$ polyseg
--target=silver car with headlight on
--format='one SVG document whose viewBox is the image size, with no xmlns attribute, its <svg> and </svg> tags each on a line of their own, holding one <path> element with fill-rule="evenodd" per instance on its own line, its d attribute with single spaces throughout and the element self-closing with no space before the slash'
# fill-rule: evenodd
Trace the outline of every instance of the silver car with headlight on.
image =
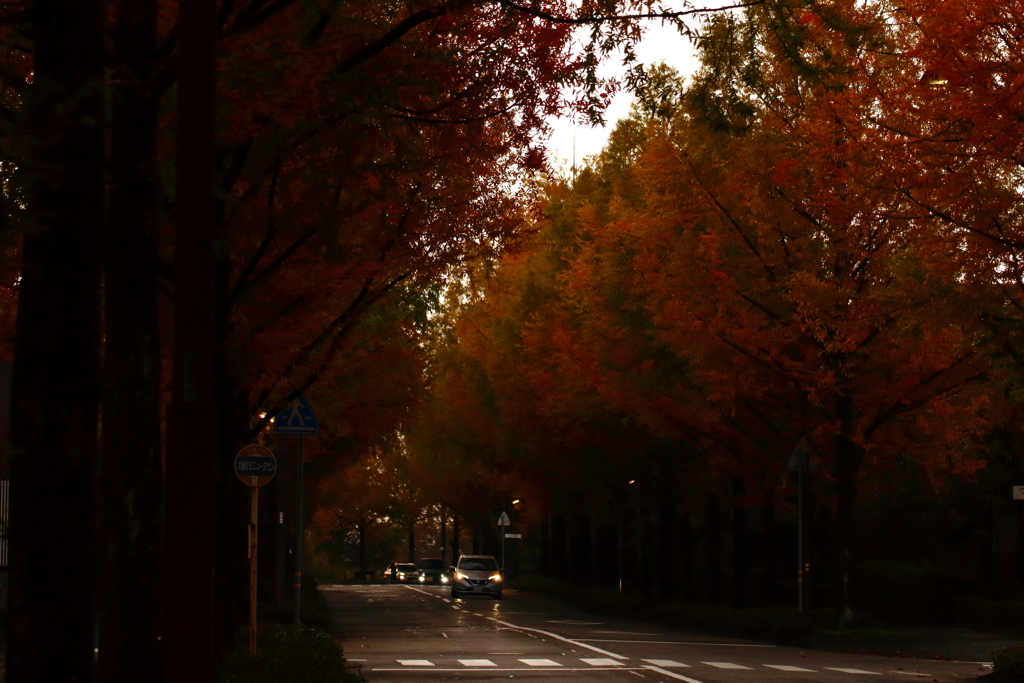
<svg viewBox="0 0 1024 683">
<path fill-rule="evenodd" d="M 459 559 L 454 572 L 451 587 L 451 597 L 455 598 L 465 595 L 473 594 L 490 596 L 499 601 L 502 597 L 503 577 L 496 560 L 493 556 L 475 555 L 463 555 Z"/>
</svg>

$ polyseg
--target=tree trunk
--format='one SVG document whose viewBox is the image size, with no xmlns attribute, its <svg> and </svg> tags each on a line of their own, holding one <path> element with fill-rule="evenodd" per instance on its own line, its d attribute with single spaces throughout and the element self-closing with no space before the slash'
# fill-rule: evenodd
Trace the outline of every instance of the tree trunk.
<svg viewBox="0 0 1024 683">
<path fill-rule="evenodd" d="M 856 584 L 855 570 L 856 560 L 856 515 L 857 475 L 864 451 L 850 438 L 853 426 L 852 403 L 848 396 L 836 397 L 836 410 L 840 425 L 840 433 L 835 437 L 836 459 L 837 518 L 837 538 L 839 550 L 840 590 L 841 612 L 839 622 L 840 629 L 853 624 Z"/>
<path fill-rule="evenodd" d="M 416 561 L 415 556 L 415 521 L 407 528 L 408 548 L 408 562 L 413 563 Z"/>
<path fill-rule="evenodd" d="M 712 603 L 720 603 L 722 598 L 722 522 L 719 495 L 712 493 L 708 493 L 706 500 L 707 517 L 706 524 L 706 584 L 707 600 Z"/>
<path fill-rule="evenodd" d="M 156 3 L 151 0 L 126 0 L 119 5 L 114 37 L 115 69 L 119 72 L 113 87 L 109 227 L 106 241 L 104 386 L 101 470 L 101 535 L 104 554 L 97 680 L 107 682 L 156 680 L 159 671 L 160 601 L 160 549 L 162 502 L 162 452 L 160 410 L 160 336 L 158 306 L 158 195 L 155 163 L 158 101 L 151 89 L 151 69 L 156 33 Z"/>
<path fill-rule="evenodd" d="M 461 528 L 458 513 L 453 514 L 452 527 L 452 537 L 451 541 L 452 553 L 452 563 L 453 567 L 457 562 L 460 556 L 460 548 Z"/>
<path fill-rule="evenodd" d="M 657 544 L 658 552 L 656 573 L 658 578 L 659 596 L 670 599 L 675 597 L 677 593 L 678 579 L 676 569 L 677 542 L 675 525 L 676 517 L 675 500 L 669 491 L 664 493 L 659 509 L 658 525 L 660 542 Z"/>
<path fill-rule="evenodd" d="M 29 189 L 28 207 L 36 228 L 24 237 L 18 315 L 15 332 L 10 435 L 14 453 L 11 464 L 9 587 L 6 681 L 91 681 L 93 677 L 97 459 L 100 388 L 100 237 L 104 206 L 103 115 L 103 4 L 94 0 L 37 0 L 31 7 L 34 67 L 33 84 L 24 110 L 31 111 L 29 172 L 37 179 Z"/>
<path fill-rule="evenodd" d="M 687 507 L 684 511 L 681 522 L 680 542 L 681 546 L 682 566 L 681 572 L 682 582 L 682 597 L 685 602 L 694 603 L 696 598 L 693 572 L 694 558 L 694 548 L 691 510 Z"/>
<path fill-rule="evenodd" d="M 762 528 L 761 551 L 762 570 L 761 603 L 765 606 L 771 606 L 772 598 L 774 594 L 776 577 L 775 522 L 775 511 L 774 488 L 766 487 L 764 493 L 762 508 Z"/>
<path fill-rule="evenodd" d="M 367 569 L 366 556 L 366 525 L 364 516 L 358 517 L 359 555 L 360 580 L 365 582 Z"/>
<path fill-rule="evenodd" d="M 733 607 L 740 610 L 747 606 L 747 568 L 749 560 L 747 549 L 747 511 L 741 500 L 745 493 L 745 486 L 742 478 L 736 476 L 733 480 L 733 501 L 732 505 L 733 519 Z"/>
</svg>

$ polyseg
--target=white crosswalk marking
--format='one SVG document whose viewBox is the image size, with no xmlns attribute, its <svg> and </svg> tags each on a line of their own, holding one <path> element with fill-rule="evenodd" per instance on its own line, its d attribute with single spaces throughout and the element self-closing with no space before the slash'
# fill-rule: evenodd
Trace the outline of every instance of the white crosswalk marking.
<svg viewBox="0 0 1024 683">
<path fill-rule="evenodd" d="M 464 660 L 460 659 L 459 662 L 465 666 L 470 667 L 496 667 L 497 665 L 493 662 L 489 660 L 485 659 L 470 659 Z"/>
<path fill-rule="evenodd" d="M 876 672 L 862 670 L 850 668 L 841 668 L 825 667 L 826 669 L 844 673 L 857 674 L 880 675 L 880 673 Z"/>
<path fill-rule="evenodd" d="M 431 667 L 435 665 L 432 662 L 428 660 L 396 660 L 404 666 L 420 666 Z"/>
<path fill-rule="evenodd" d="M 539 667 L 560 667 L 562 665 L 549 659 L 520 659 L 518 660 L 528 666 Z"/>
<path fill-rule="evenodd" d="M 814 670 L 809 669 L 795 666 L 785 665 L 770 665 L 766 664 L 764 666 L 782 671 L 791 672 L 813 672 Z"/>
<path fill-rule="evenodd" d="M 722 669 L 737 670 L 749 670 L 752 668 L 734 663 L 722 662 L 701 662 L 704 664 L 712 666 L 718 668 Z"/>
<path fill-rule="evenodd" d="M 677 667 L 690 668 L 689 665 L 672 660 L 658 659 L 643 659 L 642 661 L 658 667 L 667 668 Z"/>
<path fill-rule="evenodd" d="M 623 666 L 623 663 L 609 658 L 581 658 L 581 661 L 592 666 Z"/>
</svg>

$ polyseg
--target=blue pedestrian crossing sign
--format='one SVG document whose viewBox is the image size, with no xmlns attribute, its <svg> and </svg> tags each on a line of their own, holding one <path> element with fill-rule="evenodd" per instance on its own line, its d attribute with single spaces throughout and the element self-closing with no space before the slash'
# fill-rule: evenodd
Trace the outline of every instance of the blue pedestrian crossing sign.
<svg viewBox="0 0 1024 683">
<path fill-rule="evenodd" d="M 300 395 L 297 399 L 293 400 L 289 407 L 278 413 L 274 420 L 275 432 L 279 434 L 304 435 L 314 435 L 318 433 L 318 422 L 314 412 L 304 395 Z"/>
</svg>

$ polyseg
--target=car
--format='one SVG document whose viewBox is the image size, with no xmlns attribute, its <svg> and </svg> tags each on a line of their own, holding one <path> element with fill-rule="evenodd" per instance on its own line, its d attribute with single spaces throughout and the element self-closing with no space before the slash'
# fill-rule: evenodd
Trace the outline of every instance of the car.
<svg viewBox="0 0 1024 683">
<path fill-rule="evenodd" d="M 433 584 L 448 584 L 449 580 L 446 570 L 444 560 L 440 559 L 424 558 L 419 561 L 418 566 L 418 582 L 422 584 L 432 583 Z"/>
<path fill-rule="evenodd" d="M 385 581 L 392 584 L 399 583 L 413 583 L 417 582 L 418 574 L 418 570 L 416 565 L 412 563 L 392 563 L 385 572 Z"/>
<path fill-rule="evenodd" d="M 451 586 L 451 598 L 458 598 L 465 594 L 488 595 L 497 600 L 502 598 L 503 577 L 497 561 L 493 556 L 479 555 L 462 555 L 456 564 Z"/>
</svg>

